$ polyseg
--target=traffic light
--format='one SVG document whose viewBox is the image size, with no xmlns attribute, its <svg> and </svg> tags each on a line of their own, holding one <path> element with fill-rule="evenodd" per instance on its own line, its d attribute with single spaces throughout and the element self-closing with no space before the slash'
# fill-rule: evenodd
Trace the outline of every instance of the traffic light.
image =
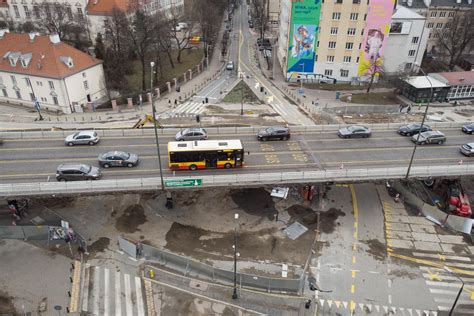
<svg viewBox="0 0 474 316">
<path fill-rule="evenodd" d="M 262 85 L 260 88 L 260 92 L 264 93 L 262 92 L 264 92 L 264 88 Z"/>
<path fill-rule="evenodd" d="M 199 123 L 200 123 L 200 115 L 198 115 L 200 114 L 196 115 L 196 122 Z"/>
<path fill-rule="evenodd" d="M 205 99 L 205 103 L 209 103 L 209 100 L 207 96 Z"/>
</svg>

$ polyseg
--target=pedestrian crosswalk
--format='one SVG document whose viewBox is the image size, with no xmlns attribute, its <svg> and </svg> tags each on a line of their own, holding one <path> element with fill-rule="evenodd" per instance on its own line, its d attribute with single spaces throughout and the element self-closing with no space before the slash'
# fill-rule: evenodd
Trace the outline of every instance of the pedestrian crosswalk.
<svg viewBox="0 0 474 316">
<path fill-rule="evenodd" d="M 107 268 L 98 266 L 92 266 L 86 264 L 82 289 L 82 312 L 89 315 L 120 316 L 145 316 L 145 306 L 142 288 L 142 283 L 140 277 L 111 270 Z"/>
<path fill-rule="evenodd" d="M 202 102 L 190 100 L 191 101 L 186 101 L 185 103 L 181 104 L 170 112 L 174 114 L 198 114 L 202 113 L 205 109 L 206 104 L 202 103 Z"/>
</svg>

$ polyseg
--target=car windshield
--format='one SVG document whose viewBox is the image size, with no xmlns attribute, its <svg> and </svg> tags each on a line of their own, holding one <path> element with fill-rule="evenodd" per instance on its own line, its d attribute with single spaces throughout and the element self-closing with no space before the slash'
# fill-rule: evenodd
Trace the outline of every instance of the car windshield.
<svg viewBox="0 0 474 316">
<path fill-rule="evenodd" d="M 76 138 L 80 133 L 81 132 L 76 132 L 78 133 L 73 134 L 73 138 Z"/>
<path fill-rule="evenodd" d="M 410 129 L 418 129 L 419 127 L 419 125 L 417 124 L 410 124 L 406 126 Z"/>
<path fill-rule="evenodd" d="M 84 173 L 88 173 L 90 172 L 92 167 L 87 165 L 81 165 L 80 170 L 82 170 L 80 171 Z"/>
<path fill-rule="evenodd" d="M 116 154 L 118 155 L 117 156 L 121 157 L 123 159 L 128 159 L 130 156 L 130 154 L 125 152 L 120 152 Z"/>
<path fill-rule="evenodd" d="M 352 126 L 348 127 L 348 130 L 351 132 L 357 131 L 362 128 L 358 127 L 360 126 Z"/>
<path fill-rule="evenodd" d="M 274 129 L 272 128 L 267 128 L 266 131 L 268 133 L 273 133 Z"/>
</svg>

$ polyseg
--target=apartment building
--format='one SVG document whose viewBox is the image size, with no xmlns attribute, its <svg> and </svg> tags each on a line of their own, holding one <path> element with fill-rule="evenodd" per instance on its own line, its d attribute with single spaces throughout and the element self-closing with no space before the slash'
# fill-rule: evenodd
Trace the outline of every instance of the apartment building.
<svg viewBox="0 0 474 316">
<path fill-rule="evenodd" d="M 450 27 L 452 18 L 459 14 L 464 14 L 470 11 L 474 10 L 474 6 L 471 0 L 399 0 L 399 4 L 404 6 L 427 18 L 426 27 L 431 30 L 429 39 L 427 45 L 427 52 L 436 52 L 437 48 L 437 37 L 436 30 Z"/>
<path fill-rule="evenodd" d="M 9 15 L 10 17 L 9 10 L 9 6 L 7 0 L 0 0 L 0 22 L 4 22 L 5 23 L 9 21 L 10 20 Z"/>
<path fill-rule="evenodd" d="M 105 83 L 104 73 L 101 61 L 90 56 L 61 41 L 57 35 L 41 36 L 36 33 L 22 34 L 11 33 L 6 29 L 0 29 L 0 55 L 4 57 L 0 59 L 0 102 L 15 104 L 32 108 L 36 99 L 40 103 L 42 109 L 46 109 L 66 113 L 78 111 L 91 104 L 100 105 L 108 100 L 108 95 Z"/>
<path fill-rule="evenodd" d="M 61 4 L 67 6 L 66 14 L 69 19 L 72 19 L 76 17 L 85 21 L 85 9 L 87 5 L 87 0 L 22 0 L 6 0 L 9 8 L 9 20 L 15 24 L 24 23 L 28 21 L 33 22 L 42 19 L 44 15 L 55 9 L 55 4 Z M 44 10 L 40 7 L 44 5 L 48 6 Z"/>
</svg>

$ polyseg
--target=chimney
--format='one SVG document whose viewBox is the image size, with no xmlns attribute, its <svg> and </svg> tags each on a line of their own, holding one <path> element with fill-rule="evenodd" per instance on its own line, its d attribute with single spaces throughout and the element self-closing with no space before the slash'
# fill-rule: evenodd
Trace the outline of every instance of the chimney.
<svg viewBox="0 0 474 316">
<path fill-rule="evenodd" d="M 3 38 L 6 33 L 9 33 L 9 29 L 7 28 L 3 29 L 0 29 L 0 38 Z"/>
<path fill-rule="evenodd" d="M 56 44 L 60 43 L 60 41 L 61 43 L 60 38 L 58 34 L 51 34 L 50 36 L 49 34 L 50 41 L 51 43 Z"/>
<path fill-rule="evenodd" d="M 34 42 L 35 37 L 40 35 L 39 34 L 38 32 L 31 32 L 27 35 L 29 35 L 30 41 L 30 42 Z"/>
</svg>

